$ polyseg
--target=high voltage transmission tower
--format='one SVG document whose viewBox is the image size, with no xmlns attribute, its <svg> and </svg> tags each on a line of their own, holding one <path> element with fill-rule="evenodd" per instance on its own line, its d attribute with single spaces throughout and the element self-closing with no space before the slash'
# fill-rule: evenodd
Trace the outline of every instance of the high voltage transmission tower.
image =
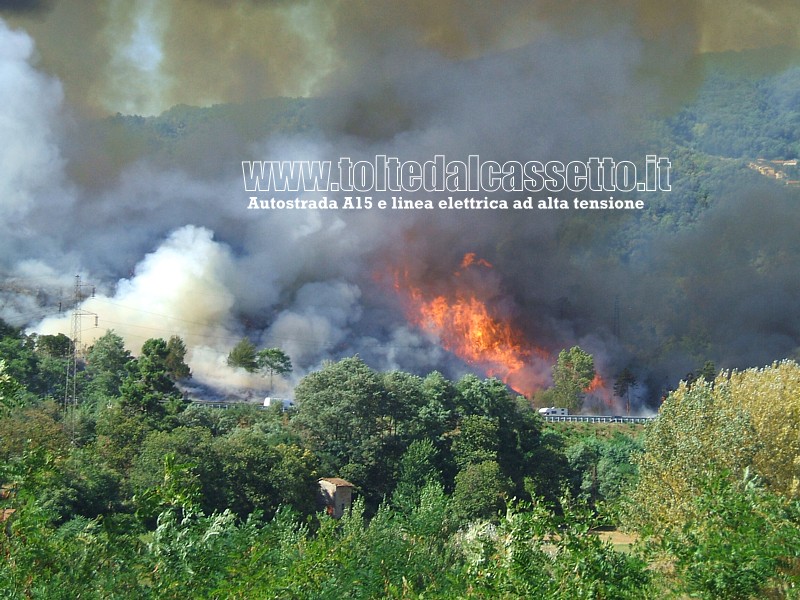
<svg viewBox="0 0 800 600">
<path fill-rule="evenodd" d="M 79 353 L 81 353 L 81 321 L 83 316 L 94 316 L 96 328 L 98 324 L 98 317 L 96 313 L 84 310 L 79 306 L 86 297 L 95 297 L 95 288 L 89 284 L 81 283 L 80 275 L 76 275 L 75 280 L 71 326 L 72 352 L 67 364 L 64 406 L 65 414 L 71 411 L 72 443 L 75 444 L 76 412 L 78 404 L 77 385 L 77 368 Z M 91 295 L 84 293 L 84 288 L 91 288 Z"/>
</svg>

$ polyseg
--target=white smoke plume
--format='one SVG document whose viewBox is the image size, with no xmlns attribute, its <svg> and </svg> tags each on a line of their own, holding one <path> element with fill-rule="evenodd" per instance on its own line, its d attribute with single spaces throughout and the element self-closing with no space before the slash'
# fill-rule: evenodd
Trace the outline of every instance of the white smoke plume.
<svg viewBox="0 0 800 600">
<path fill-rule="evenodd" d="M 46 211 L 60 204 L 69 203 L 71 199 L 65 192 L 62 171 L 64 165 L 55 131 L 60 114 L 63 94 L 59 81 L 36 70 L 32 64 L 34 53 L 34 41 L 24 32 L 11 30 L 4 21 L 0 20 L 0 141 L 0 224 L 10 235 L 14 235 L 15 229 L 26 226 L 25 218 L 33 211 Z M 58 195 L 58 204 L 52 197 Z"/>
<path fill-rule="evenodd" d="M 88 344 L 111 328 L 122 337 L 129 348 L 136 350 L 149 338 L 177 335 L 183 338 L 189 348 L 197 346 L 209 346 L 221 348 L 231 345 L 231 310 L 234 304 L 234 298 L 224 279 L 234 270 L 234 260 L 228 247 L 213 240 L 211 230 L 188 225 L 171 233 L 159 248 L 144 257 L 136 267 L 132 277 L 118 281 L 110 293 L 97 293 L 81 302 L 79 309 L 86 314 L 82 319 L 82 343 Z M 71 315 L 45 318 L 37 327 L 38 332 L 48 334 L 69 331 Z M 84 285 L 89 285 L 88 279 L 84 278 Z M 88 295 L 85 288 L 81 295 Z"/>
<path fill-rule="evenodd" d="M 306 284 L 298 290 L 290 309 L 282 311 L 264 334 L 264 341 L 275 340 L 275 345 L 280 345 L 299 365 L 308 365 L 325 358 L 351 336 L 351 326 L 357 323 L 361 315 L 359 300 L 361 293 L 357 286 L 340 281 L 332 282 L 315 282 Z"/>
</svg>

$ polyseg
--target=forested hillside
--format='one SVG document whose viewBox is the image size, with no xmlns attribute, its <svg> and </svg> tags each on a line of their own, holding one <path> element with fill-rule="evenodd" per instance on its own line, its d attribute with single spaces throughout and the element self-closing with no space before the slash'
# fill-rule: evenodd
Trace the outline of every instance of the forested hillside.
<svg viewBox="0 0 800 600">
<path fill-rule="evenodd" d="M 733 190 L 755 186 L 763 180 L 746 167 L 755 158 L 794 160 L 800 153 L 800 104 L 798 96 L 800 69 L 788 66 L 796 59 L 796 52 L 778 47 L 769 50 L 711 54 L 697 60 L 702 81 L 689 103 L 652 119 L 640 129 L 640 139 L 632 142 L 647 153 L 657 148 L 660 155 L 672 159 L 673 193 L 644 195 L 648 200 L 643 217 L 619 244 L 635 243 L 636 237 L 650 232 L 652 227 L 669 229 L 689 225 L 696 221 L 701 212 Z M 96 122 L 87 135 L 113 146 L 114 153 L 104 152 L 106 159 L 117 161 L 115 166 L 141 159 L 172 163 L 200 173 L 232 166 L 206 163 L 200 150 L 211 145 L 220 149 L 220 154 L 229 155 L 225 150 L 259 142 L 267 137 L 318 136 L 323 140 L 336 124 L 333 99 L 274 98 L 237 105 L 220 105 L 207 108 L 176 106 L 156 117 L 118 115 Z M 520 157 L 539 160 L 544 157 Z"/>
</svg>

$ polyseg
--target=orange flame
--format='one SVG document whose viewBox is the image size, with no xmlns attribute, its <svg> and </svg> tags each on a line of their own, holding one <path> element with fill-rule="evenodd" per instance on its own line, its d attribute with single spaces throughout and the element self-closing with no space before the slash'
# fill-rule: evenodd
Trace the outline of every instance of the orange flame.
<svg viewBox="0 0 800 600">
<path fill-rule="evenodd" d="M 492 317 L 484 303 L 474 297 L 464 297 L 459 295 L 451 301 L 440 295 L 427 303 L 414 293 L 413 298 L 418 301 L 418 316 L 416 324 L 426 331 L 438 335 L 444 347 L 453 352 L 472 364 L 486 364 L 489 375 L 503 376 L 520 369 L 524 366 L 526 352 L 519 337 L 507 322 Z"/>
<path fill-rule="evenodd" d="M 604 389 L 606 386 L 605 380 L 603 379 L 599 373 L 595 373 L 594 377 L 585 390 L 587 392 L 592 392 L 596 391 L 600 389 Z"/>
<path fill-rule="evenodd" d="M 402 278 L 399 273 L 395 275 L 395 288 L 407 298 L 407 318 L 419 328 L 438 337 L 441 345 L 470 364 L 484 369 L 489 376 L 498 377 L 517 391 L 527 395 L 532 393 L 536 387 L 529 382 L 530 377 L 523 372 L 532 355 L 547 355 L 542 351 L 531 348 L 525 341 L 521 333 L 514 328 L 508 319 L 492 314 L 484 301 L 477 297 L 473 290 L 465 290 L 462 285 L 450 294 L 427 298 L 421 289 L 409 283 L 407 272 Z M 454 273 L 457 278 L 465 269 L 476 266 L 491 268 L 492 264 L 469 253 L 463 257 L 460 269 Z"/>
<path fill-rule="evenodd" d="M 491 263 L 481 258 L 480 259 L 476 258 L 476 253 L 470 252 L 463 257 L 461 265 L 461 269 L 465 269 L 473 264 L 477 264 L 488 268 L 492 268 Z M 454 274 L 459 276 L 459 271 Z"/>
<path fill-rule="evenodd" d="M 593 379 L 584 391 L 603 403 L 608 408 L 613 408 L 615 404 L 612 390 L 608 386 L 606 380 L 598 373 L 596 373 Z"/>
</svg>

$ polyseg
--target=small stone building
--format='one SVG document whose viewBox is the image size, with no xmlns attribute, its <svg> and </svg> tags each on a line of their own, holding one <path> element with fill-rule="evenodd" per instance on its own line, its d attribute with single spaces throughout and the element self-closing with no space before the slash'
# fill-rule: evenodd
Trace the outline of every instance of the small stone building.
<svg viewBox="0 0 800 600">
<path fill-rule="evenodd" d="M 342 478 L 323 478 L 319 479 L 319 501 L 321 508 L 324 508 L 329 515 L 337 519 L 342 517 L 350 508 L 352 501 L 353 484 L 343 479 Z"/>
</svg>

